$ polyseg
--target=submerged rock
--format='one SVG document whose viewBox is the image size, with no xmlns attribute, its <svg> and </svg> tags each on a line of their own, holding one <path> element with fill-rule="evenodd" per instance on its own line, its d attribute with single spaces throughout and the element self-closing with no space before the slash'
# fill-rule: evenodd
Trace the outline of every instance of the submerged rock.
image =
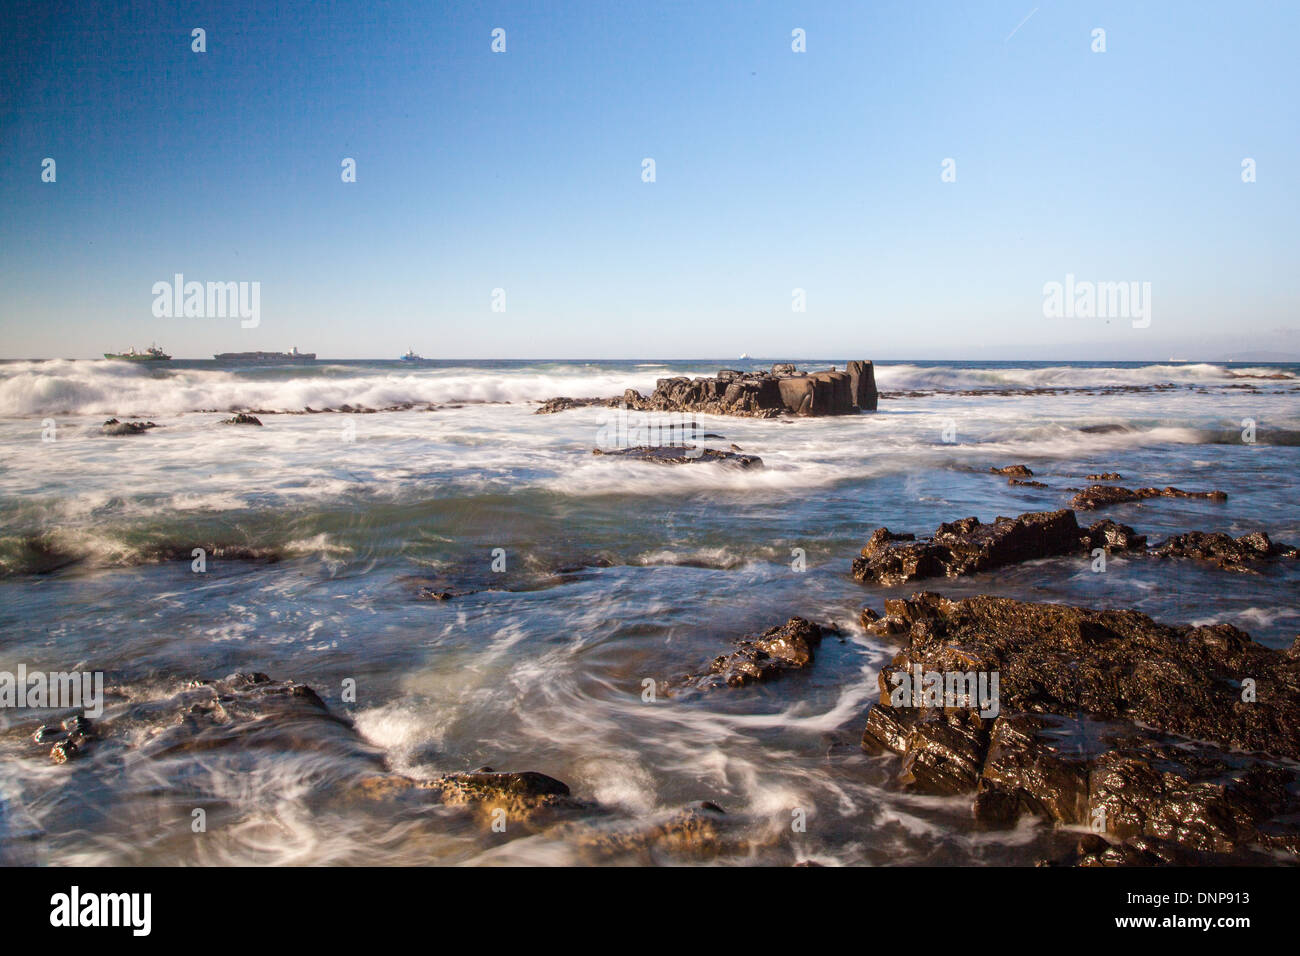
<svg viewBox="0 0 1300 956">
<path fill-rule="evenodd" d="M 899 783 L 928 792 L 972 794 L 974 818 L 985 825 L 1007 825 L 1025 813 L 1061 824 L 1099 828 L 1109 840 L 1164 840 L 1182 849 L 1232 855 L 1264 849 L 1300 854 L 1296 761 L 1300 753 L 1300 660 L 1258 644 L 1231 625 L 1169 627 L 1135 611 L 1104 611 L 983 596 L 954 601 L 924 591 L 907 600 L 887 601 L 885 617 L 863 614 L 872 633 L 902 637 L 903 647 L 879 676 L 880 699 L 868 711 L 862 746 L 902 755 Z M 905 675 L 938 675 L 997 674 L 994 702 L 899 696 Z M 1135 841 L 1128 850 L 1100 851 L 1106 863 L 1158 859 Z"/>
<path fill-rule="evenodd" d="M 1033 472 L 1026 465 L 1020 464 L 1000 467 L 990 467 L 990 472 L 996 474 L 1018 478 L 1028 478 L 1033 476 Z"/>
<path fill-rule="evenodd" d="M 1072 507 L 1081 510 L 1088 510 L 1107 505 L 1118 504 L 1158 497 L 1187 498 L 1202 498 L 1217 501 L 1227 501 L 1227 495 L 1224 491 L 1189 492 L 1171 486 L 1162 489 L 1152 488 L 1128 489 L 1122 487 L 1105 485 L 1093 485 L 1078 492 L 1071 501 Z"/>
<path fill-rule="evenodd" d="M 704 462 L 721 462 L 744 469 L 763 466 L 762 460 L 758 456 L 695 446 L 638 446 L 611 450 L 593 449 L 593 455 L 628 458 L 640 461 L 667 464 L 684 464 Z"/>
<path fill-rule="evenodd" d="M 715 658 L 703 674 L 686 676 L 675 682 L 677 686 L 711 689 L 722 687 L 737 687 L 773 679 L 791 671 L 804 669 L 813 662 L 815 649 L 825 634 L 834 630 L 798 617 L 793 617 L 786 624 L 772 627 L 761 634 L 738 639 L 735 652 Z"/>
<path fill-rule="evenodd" d="M 82 753 L 90 744 L 96 735 L 92 722 L 86 717 L 84 710 L 78 709 L 75 713 L 58 722 L 42 724 L 32 735 L 32 742 L 43 748 L 50 747 L 49 756 L 55 764 L 62 764 Z"/>
<path fill-rule="evenodd" d="M 221 420 L 219 424 L 247 425 L 262 426 L 263 424 L 258 418 L 253 415 L 240 412 L 230 418 Z"/>
<path fill-rule="evenodd" d="M 556 397 L 547 400 L 536 410 L 535 414 L 551 414 L 576 408 L 596 406 L 618 407 L 619 399 L 582 398 Z"/>
<path fill-rule="evenodd" d="M 111 418 L 105 421 L 101 429 L 103 434 L 112 436 L 135 435 L 160 426 L 150 421 L 121 422 L 116 418 Z"/>
<path fill-rule="evenodd" d="M 609 822 L 600 824 L 581 823 L 565 824 L 554 833 L 577 847 L 579 853 L 593 863 L 628 860 L 651 864 L 663 861 L 712 859 L 722 855 L 748 853 L 753 849 L 752 831 L 741 821 L 727 814 L 715 803 L 703 801 L 684 808 L 657 814 L 646 820 Z"/>
</svg>

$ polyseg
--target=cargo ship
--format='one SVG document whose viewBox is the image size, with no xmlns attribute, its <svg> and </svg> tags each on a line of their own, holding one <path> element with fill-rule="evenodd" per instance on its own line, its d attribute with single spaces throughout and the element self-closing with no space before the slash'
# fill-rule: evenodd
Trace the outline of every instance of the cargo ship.
<svg viewBox="0 0 1300 956">
<path fill-rule="evenodd" d="M 133 346 L 123 353 L 103 353 L 105 359 L 138 362 L 161 361 L 171 360 L 171 356 L 165 353 L 154 343 L 144 352 L 137 351 Z"/>
<path fill-rule="evenodd" d="M 259 351 L 218 353 L 213 356 L 217 361 L 235 362 L 251 364 L 285 364 L 308 363 L 316 361 L 316 353 L 299 352 L 294 346 L 289 352 L 277 352 Z"/>
</svg>

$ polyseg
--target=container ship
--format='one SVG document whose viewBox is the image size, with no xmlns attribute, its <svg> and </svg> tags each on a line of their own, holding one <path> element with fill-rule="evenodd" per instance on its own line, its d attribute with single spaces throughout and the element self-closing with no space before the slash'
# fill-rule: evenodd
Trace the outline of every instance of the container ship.
<svg viewBox="0 0 1300 956">
<path fill-rule="evenodd" d="M 162 351 L 156 344 L 152 344 L 147 350 L 141 352 L 132 347 L 121 353 L 103 353 L 105 359 L 138 362 L 163 361 L 171 360 L 171 356 Z"/>
<path fill-rule="evenodd" d="M 215 359 L 219 361 L 253 364 L 285 364 L 308 363 L 316 361 L 316 353 L 300 352 L 294 347 L 288 352 L 276 352 L 260 351 L 219 353 L 214 355 Z"/>
</svg>

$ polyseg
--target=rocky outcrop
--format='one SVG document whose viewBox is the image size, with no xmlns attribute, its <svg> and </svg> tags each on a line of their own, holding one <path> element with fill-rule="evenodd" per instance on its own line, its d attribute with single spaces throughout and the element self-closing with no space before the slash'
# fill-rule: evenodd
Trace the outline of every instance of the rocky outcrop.
<svg viewBox="0 0 1300 956">
<path fill-rule="evenodd" d="M 772 418 L 787 414 L 802 416 L 837 415 L 876 410 L 879 398 L 872 362 L 851 361 L 845 370 L 829 370 L 809 373 L 799 372 L 791 365 L 775 365 L 770 372 L 744 372 L 724 369 L 714 377 L 678 377 L 659 379 L 652 394 L 644 397 L 634 389 L 628 389 L 621 398 L 611 399 L 552 398 L 543 403 L 536 413 L 543 414 L 592 405 L 618 406 L 641 411 L 678 412 Z"/>
<path fill-rule="evenodd" d="M 834 630 L 794 616 L 786 624 L 772 627 L 760 634 L 738 639 L 735 652 L 715 658 L 703 674 L 686 676 L 666 686 L 669 691 L 675 686 L 702 689 L 743 686 L 776 678 L 789 672 L 804 669 L 813 662 L 815 649 L 825 634 Z"/>
<path fill-rule="evenodd" d="M 142 422 L 122 422 L 115 418 L 111 418 L 104 422 L 101 430 L 104 435 L 114 436 L 142 434 L 146 431 L 160 426 L 150 421 Z"/>
<path fill-rule="evenodd" d="M 1033 476 L 1033 472 L 1026 465 L 1020 464 L 1000 467 L 990 467 L 990 472 L 996 474 L 1002 475 L 1014 478 L 1028 478 Z"/>
<path fill-rule="evenodd" d="M 1093 485 L 1078 492 L 1071 501 L 1071 506 L 1080 510 L 1089 510 L 1108 505 L 1119 504 L 1159 497 L 1184 498 L 1201 498 L 1216 501 L 1227 501 L 1227 494 L 1221 491 L 1189 492 L 1174 487 L 1129 489 L 1117 486 Z"/>
<path fill-rule="evenodd" d="M 744 469 L 763 467 L 763 461 L 758 456 L 695 446 L 666 446 L 641 446 L 608 450 L 598 448 L 593 450 L 594 455 L 629 458 L 640 461 L 665 464 L 683 464 L 705 462 L 721 462 L 728 465 Z"/>
<path fill-rule="evenodd" d="M 902 641 L 902 648 L 879 675 L 880 698 L 868 711 L 862 746 L 900 754 L 899 783 L 922 791 L 972 794 L 975 820 L 998 827 L 1029 813 L 1063 825 L 1094 827 L 1108 842 L 1087 848 L 1093 862 L 1163 862 L 1158 846 L 1169 843 L 1178 851 L 1236 855 L 1274 849 L 1300 856 L 1300 829 L 1292 815 L 1300 810 L 1294 761 L 1300 754 L 1300 660 L 1263 646 L 1230 625 L 1168 627 L 1134 611 L 1104 611 L 983 596 L 954 601 L 924 591 L 907 600 L 886 602 L 886 615 L 863 612 L 870 632 Z M 905 677 L 975 673 L 998 674 L 995 707 L 982 709 L 968 701 L 899 696 Z"/>
<path fill-rule="evenodd" d="M 859 581 L 893 585 L 931 577 L 957 577 L 1031 560 L 1082 552 L 1093 547 L 1093 528 L 1086 531 L 1080 528 L 1072 511 L 1064 509 L 1058 511 L 1030 513 L 1014 518 L 1000 517 L 991 524 L 983 524 L 975 516 L 940 525 L 929 540 L 918 542 L 912 534 L 894 534 L 886 528 L 877 529 L 852 564 L 851 575 Z M 1097 546 L 1111 549 L 1122 546 L 1111 530 L 1113 523 L 1099 522 Z"/>
</svg>

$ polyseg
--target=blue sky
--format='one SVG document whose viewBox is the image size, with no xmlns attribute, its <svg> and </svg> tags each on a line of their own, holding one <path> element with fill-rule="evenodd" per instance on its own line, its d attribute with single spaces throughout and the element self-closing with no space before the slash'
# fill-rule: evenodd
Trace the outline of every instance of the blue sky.
<svg viewBox="0 0 1300 956">
<path fill-rule="evenodd" d="M 265 5 L 117 3 L 13 6 L 0 44 L 0 357 L 82 357 L 155 340 L 178 357 L 208 357 L 213 351 L 299 347 L 331 357 L 394 357 L 409 346 L 429 357 L 639 357 L 860 355 L 869 358 L 1213 358 L 1236 352 L 1300 352 L 1295 285 L 1300 189 L 1296 4 L 1167 2 L 557 3 L 391 3 L 336 0 L 285 12 Z M 181 272 L 190 280 L 261 282 L 261 324 L 248 330 L 233 318 L 155 318 L 151 286 Z M 1045 318 L 1043 283 L 1077 279 L 1151 282 L 1151 326 L 1136 330 L 1128 319 Z M 342 158 L 357 160 L 357 182 L 341 182 Z M 205 28 L 207 53 L 191 52 L 192 28 Z M 41 182 L 43 158 L 56 159 L 57 182 Z M 506 29 L 506 53 L 491 52 L 493 28 Z M 806 289 L 807 312 L 792 312 L 792 289 Z M 1242 183 L 1241 161 L 1256 160 L 1257 182 Z M 806 30 L 806 53 L 791 51 L 792 29 Z M 956 160 L 956 182 L 940 181 L 944 158 Z M 493 289 L 506 289 L 506 312 L 491 311 Z M 641 181 L 644 157 L 656 160 L 656 182 Z M 1106 52 L 1092 52 L 1096 27 L 1105 29 Z"/>
</svg>

